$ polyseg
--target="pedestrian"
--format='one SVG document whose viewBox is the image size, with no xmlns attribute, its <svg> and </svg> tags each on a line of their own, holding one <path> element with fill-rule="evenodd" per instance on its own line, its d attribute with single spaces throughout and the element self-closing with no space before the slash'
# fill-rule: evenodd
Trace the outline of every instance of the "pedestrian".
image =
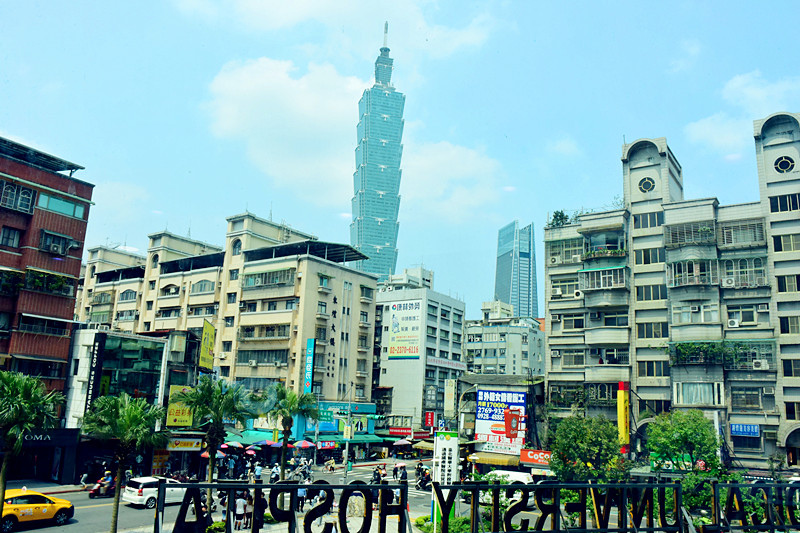
<svg viewBox="0 0 800 533">
<path fill-rule="evenodd" d="M 255 500 L 253 514 L 254 512 L 254 519 L 259 529 L 263 528 L 264 520 L 264 515 L 268 507 L 268 502 L 265 496 L 264 492 L 261 492 L 259 498 Z"/>
<path fill-rule="evenodd" d="M 304 487 L 299 487 L 297 494 L 297 512 L 304 512 L 304 507 L 305 501 L 307 494 L 307 489 Z M 308 483 L 308 481 L 305 482 Z"/>
<path fill-rule="evenodd" d="M 227 504 L 227 500 L 228 496 L 227 493 L 223 493 L 220 499 L 220 504 L 222 515 L 222 521 L 226 523 L 227 517 Z"/>
<path fill-rule="evenodd" d="M 254 476 L 255 480 L 261 480 L 262 478 L 262 467 L 260 463 L 261 462 L 256 462 L 254 470 Z"/>
<path fill-rule="evenodd" d="M 247 504 L 245 510 L 245 521 L 244 525 L 245 529 L 250 529 L 252 526 L 253 509 L 254 505 L 253 497 L 248 489 L 246 498 Z"/>
<path fill-rule="evenodd" d="M 234 530 L 241 530 L 246 511 L 247 502 L 242 493 L 239 493 L 235 501 L 235 515 Z"/>
<path fill-rule="evenodd" d="M 408 477 L 408 475 L 405 466 L 402 466 L 400 472 L 400 478 L 401 482 L 406 481 L 407 481 Z"/>
<path fill-rule="evenodd" d="M 392 471 L 393 476 L 393 480 L 398 480 L 398 468 L 397 464 L 395 464 Z"/>
<path fill-rule="evenodd" d="M 82 489 L 86 491 L 87 486 L 88 476 L 88 472 L 86 472 L 81 476 L 80 481 L 81 486 L 82 484 Z"/>
</svg>

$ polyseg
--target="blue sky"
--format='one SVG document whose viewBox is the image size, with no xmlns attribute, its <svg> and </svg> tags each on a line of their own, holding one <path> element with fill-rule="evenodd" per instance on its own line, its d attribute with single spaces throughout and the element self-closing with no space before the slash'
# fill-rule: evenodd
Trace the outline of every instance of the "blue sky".
<svg viewBox="0 0 800 533">
<path fill-rule="evenodd" d="M 492 298 L 497 230 L 515 218 L 535 224 L 541 281 L 542 228 L 550 211 L 604 207 L 621 191 L 621 144 L 642 137 L 666 137 L 683 168 L 686 198 L 717 196 L 723 204 L 755 200 L 758 196 L 751 121 L 777 111 L 800 111 L 800 75 L 796 63 L 797 42 L 785 28 L 798 12 L 797 2 L 611 2 L 469 1 L 169 0 L 133 3 L 90 1 L 56 1 L 0 2 L 0 19 L 6 21 L 0 45 L 0 134 L 87 167 L 76 176 L 97 185 L 86 245 L 111 244 L 145 250 L 147 233 L 164 229 L 221 244 L 227 216 L 247 210 L 333 241 L 348 242 L 359 96 L 372 82 L 373 64 L 383 40 L 383 22 L 388 20 L 394 85 L 406 95 L 404 148 L 398 267 L 422 265 L 435 271 L 435 288 L 466 300 L 468 317 L 478 317 L 481 302 Z"/>
</svg>

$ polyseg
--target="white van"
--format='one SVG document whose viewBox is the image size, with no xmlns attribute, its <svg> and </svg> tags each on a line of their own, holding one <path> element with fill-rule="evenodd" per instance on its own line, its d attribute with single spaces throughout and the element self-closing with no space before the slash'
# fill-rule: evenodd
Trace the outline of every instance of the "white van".
<svg viewBox="0 0 800 533">
<path fill-rule="evenodd" d="M 493 470 L 484 476 L 485 482 L 491 482 L 495 479 L 502 479 L 509 483 L 518 482 L 529 484 L 536 483 L 530 473 L 516 471 L 502 470 Z M 482 505 L 490 505 L 492 501 L 491 491 L 482 491 L 479 500 Z M 508 499 L 505 495 L 505 491 L 501 489 L 500 499 L 502 505 L 508 504 Z M 469 494 L 465 491 L 466 500 L 469 501 Z M 533 496 L 531 493 L 528 500 L 532 500 Z M 514 495 L 518 497 L 519 493 Z"/>
</svg>

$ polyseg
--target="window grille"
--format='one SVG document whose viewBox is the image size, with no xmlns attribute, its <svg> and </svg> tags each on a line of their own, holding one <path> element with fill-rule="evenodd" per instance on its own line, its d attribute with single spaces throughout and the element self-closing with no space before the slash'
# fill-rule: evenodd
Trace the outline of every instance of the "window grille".
<svg viewBox="0 0 800 533">
<path fill-rule="evenodd" d="M 665 229 L 665 245 L 668 247 L 677 247 L 687 245 L 694 245 L 715 244 L 716 240 L 715 229 L 715 224 L 713 220 L 666 226 Z"/>
<path fill-rule="evenodd" d="M 722 248 L 727 247 L 762 246 L 766 244 L 764 228 L 764 223 L 762 219 L 749 219 L 737 221 L 722 222 L 719 227 L 719 231 L 718 246 Z"/>
</svg>

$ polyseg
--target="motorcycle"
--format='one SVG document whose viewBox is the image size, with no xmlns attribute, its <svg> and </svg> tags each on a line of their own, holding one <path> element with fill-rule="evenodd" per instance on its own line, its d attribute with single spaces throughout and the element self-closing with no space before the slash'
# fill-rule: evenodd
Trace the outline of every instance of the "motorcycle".
<svg viewBox="0 0 800 533">
<path fill-rule="evenodd" d="M 426 491 L 431 490 L 430 479 L 428 476 L 424 476 L 417 480 L 414 487 L 418 490 Z"/>
<path fill-rule="evenodd" d="M 101 489 L 102 487 L 102 480 L 98 480 L 98 481 L 89 492 L 89 499 L 108 497 L 114 497 L 116 487 L 113 481 L 109 484 L 104 493 Z"/>
</svg>

